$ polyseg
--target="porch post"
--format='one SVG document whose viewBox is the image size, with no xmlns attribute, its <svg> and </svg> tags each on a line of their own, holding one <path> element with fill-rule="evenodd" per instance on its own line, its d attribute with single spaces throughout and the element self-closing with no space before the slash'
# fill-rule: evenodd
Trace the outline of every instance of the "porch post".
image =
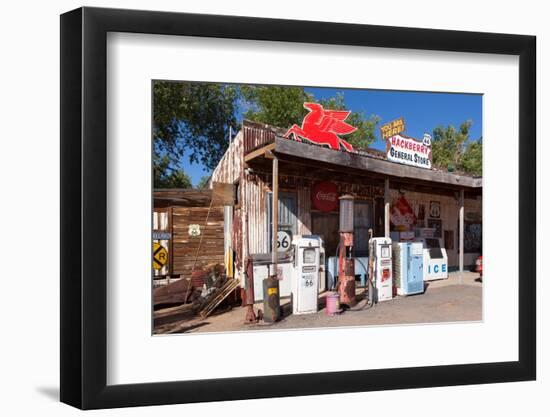
<svg viewBox="0 0 550 417">
<path fill-rule="evenodd" d="M 272 159 L 272 184 L 273 188 L 272 201 L 272 262 L 270 266 L 269 276 L 263 280 L 263 293 L 264 323 L 274 323 L 280 319 L 280 307 L 279 282 L 277 278 L 277 264 L 278 260 L 277 253 L 278 211 L 278 196 L 279 192 L 278 188 L 278 158 L 270 152 L 266 155 Z"/>
<path fill-rule="evenodd" d="M 234 277 L 233 264 L 232 232 L 233 230 L 233 207 L 225 205 L 224 208 L 224 256 L 226 271 L 226 275 L 232 278 Z"/>
<path fill-rule="evenodd" d="M 390 189 L 389 178 L 385 178 L 384 199 L 384 223 L 385 237 L 389 237 L 390 235 Z"/>
<path fill-rule="evenodd" d="M 464 191 L 462 188 L 460 191 L 459 224 L 459 283 L 462 284 L 463 282 L 464 257 Z"/>
<path fill-rule="evenodd" d="M 273 271 L 272 269 L 271 275 L 277 277 L 277 247 L 278 235 L 277 237 L 278 229 L 278 196 L 279 192 L 278 188 L 278 158 L 274 157 L 272 161 L 272 181 L 273 185 L 272 206 L 272 265 Z"/>
</svg>

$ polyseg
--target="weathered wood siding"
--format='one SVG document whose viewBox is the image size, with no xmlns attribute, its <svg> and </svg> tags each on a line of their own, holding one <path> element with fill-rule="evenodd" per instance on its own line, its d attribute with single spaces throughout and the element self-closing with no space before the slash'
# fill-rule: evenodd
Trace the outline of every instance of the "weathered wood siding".
<svg viewBox="0 0 550 417">
<path fill-rule="evenodd" d="M 211 182 L 215 182 L 228 183 L 232 184 L 238 180 L 243 170 L 243 134 L 241 130 L 235 137 L 222 158 L 214 170 L 212 174 Z"/>
<path fill-rule="evenodd" d="M 215 263 L 224 264 L 224 238 L 223 207 L 212 207 L 208 215 L 209 207 L 173 207 L 172 219 L 173 223 L 172 230 L 172 240 L 173 252 L 172 256 L 173 268 L 173 274 L 177 275 L 181 275 L 185 278 L 190 278 L 196 259 L 196 267 Z M 188 227 L 192 224 L 198 224 L 201 232 L 199 236 L 190 236 Z"/>
<path fill-rule="evenodd" d="M 244 169 L 244 143 L 249 147 L 257 147 L 274 138 L 274 134 L 245 123 L 243 129 L 239 132 L 213 172 L 211 181 L 227 183 L 239 183 L 238 194 L 238 204 L 234 210 L 233 248 L 236 253 L 235 264 L 236 262 L 235 275 L 242 278 L 243 256 L 252 253 L 266 253 L 268 245 L 266 210 L 266 194 L 267 188 L 264 176 L 253 174 L 247 174 Z M 239 217 L 238 222 L 235 217 Z"/>
<path fill-rule="evenodd" d="M 244 134 L 243 138 L 244 150 L 244 154 L 247 154 L 252 151 L 268 144 L 274 142 L 277 133 L 281 134 L 281 131 L 275 132 L 272 127 L 263 124 L 246 121 L 243 124 L 243 130 Z"/>
<path fill-rule="evenodd" d="M 247 238 L 242 241 L 245 246 L 248 239 L 248 250 L 243 253 L 265 253 L 268 251 L 269 243 L 266 194 L 269 190 L 264 178 L 258 175 L 252 174 L 245 174 L 242 186 L 243 197 L 241 206 L 245 217 L 249 221 L 244 225 L 243 236 L 247 236 Z M 246 235 L 246 227 L 248 230 L 248 236 Z"/>
<path fill-rule="evenodd" d="M 250 253 L 267 253 L 270 247 L 269 234 L 268 228 L 270 223 L 268 216 L 269 211 L 268 206 L 268 195 L 272 190 L 271 174 L 249 174 L 244 176 L 243 189 L 243 202 L 247 202 L 241 206 L 248 216 L 248 234 Z M 311 207 L 310 190 L 309 186 L 301 185 L 296 185 L 292 187 L 283 187 L 282 192 L 294 192 L 297 197 L 297 216 L 296 233 L 303 235 L 311 234 Z M 285 183 L 287 178 L 284 174 L 280 174 L 280 183 Z"/>
<path fill-rule="evenodd" d="M 311 234 L 312 227 L 311 216 L 311 202 L 310 187 L 306 186 L 301 186 L 297 188 L 298 216 L 297 223 L 298 235 L 306 235 Z"/>
<path fill-rule="evenodd" d="M 241 203 L 243 196 L 242 179 L 244 175 L 243 131 L 241 130 L 235 137 L 225 153 L 212 173 L 211 183 L 216 182 L 232 184 L 239 182 L 241 183 L 238 189 L 238 199 Z M 225 251 L 229 251 L 231 247 L 235 253 L 234 262 L 234 276 L 237 278 L 242 278 L 243 258 L 243 251 L 245 248 L 243 236 L 244 222 L 243 220 L 244 212 L 239 204 L 233 208 L 233 214 L 230 219 L 226 216 L 227 220 L 226 231 L 223 242 L 224 258 L 227 256 Z"/>
</svg>

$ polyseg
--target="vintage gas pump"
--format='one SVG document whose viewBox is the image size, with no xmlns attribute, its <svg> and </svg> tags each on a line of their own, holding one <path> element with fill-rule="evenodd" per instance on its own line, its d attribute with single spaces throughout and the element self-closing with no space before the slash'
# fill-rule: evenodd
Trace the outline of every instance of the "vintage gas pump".
<svg viewBox="0 0 550 417">
<path fill-rule="evenodd" d="M 354 260 L 352 257 L 353 241 L 354 219 L 354 197 L 350 195 L 345 195 L 340 197 L 340 228 L 339 263 L 338 290 L 341 304 L 353 307 L 356 303 L 355 294 L 355 275 Z"/>
<path fill-rule="evenodd" d="M 317 236 L 295 236 L 293 240 L 294 254 L 294 260 L 292 276 L 292 298 L 293 314 L 301 314 L 316 313 L 318 309 L 319 277 L 322 240 Z"/>
<path fill-rule="evenodd" d="M 375 237 L 370 239 L 369 244 L 370 251 L 369 256 L 372 262 L 368 262 L 372 265 L 372 280 L 374 284 L 373 302 L 377 303 L 382 301 L 391 300 L 393 295 L 392 270 L 392 242 L 390 238 L 386 237 Z"/>
</svg>

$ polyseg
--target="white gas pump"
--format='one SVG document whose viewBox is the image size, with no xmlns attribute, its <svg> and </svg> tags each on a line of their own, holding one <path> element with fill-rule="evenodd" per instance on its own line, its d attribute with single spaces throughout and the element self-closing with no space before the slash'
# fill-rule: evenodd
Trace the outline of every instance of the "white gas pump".
<svg viewBox="0 0 550 417">
<path fill-rule="evenodd" d="M 295 236 L 292 241 L 294 248 L 294 258 L 292 278 L 292 298 L 293 314 L 301 314 L 316 313 L 318 309 L 319 277 L 320 267 L 321 241 L 319 237 L 315 236 Z"/>
<path fill-rule="evenodd" d="M 372 247 L 372 255 L 374 256 L 373 263 L 374 300 L 376 302 L 391 300 L 393 295 L 392 274 L 392 242 L 391 238 L 381 237 L 370 238 L 369 247 Z"/>
</svg>

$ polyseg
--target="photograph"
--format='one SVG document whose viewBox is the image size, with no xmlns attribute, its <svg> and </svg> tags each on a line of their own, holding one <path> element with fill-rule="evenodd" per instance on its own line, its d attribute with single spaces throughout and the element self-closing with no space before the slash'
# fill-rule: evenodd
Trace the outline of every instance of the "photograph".
<svg viewBox="0 0 550 417">
<path fill-rule="evenodd" d="M 220 1 L 216 6 L 169 10 L 142 8 L 64 7 L 55 39 L 55 83 L 34 83 L 40 88 L 58 88 L 59 106 L 45 106 L 48 123 L 59 129 L 59 146 L 43 145 L 43 135 L 29 136 L 43 147 L 32 153 L 43 164 L 58 168 L 59 196 L 36 175 L 37 161 L 24 165 L 14 156 L 10 180 L 19 193 L 27 225 L 35 227 L 36 207 L 27 197 L 54 197 L 53 212 L 41 217 L 58 220 L 60 230 L 39 235 L 60 237 L 59 256 L 47 258 L 59 266 L 59 287 L 37 279 L 30 294 L 44 303 L 40 317 L 50 310 L 51 327 L 37 326 L 41 340 L 50 335 L 58 362 L 43 351 L 34 367 L 58 384 L 59 401 L 81 410 L 129 407 L 146 416 L 157 405 L 170 414 L 214 412 L 270 415 L 322 410 L 329 414 L 367 407 L 371 413 L 440 415 L 442 409 L 463 417 L 476 411 L 536 410 L 541 392 L 537 344 L 546 336 L 537 320 L 537 257 L 539 231 L 537 190 L 541 187 L 537 127 L 537 81 L 541 26 L 526 25 L 528 12 L 503 10 L 498 19 L 486 19 L 492 8 L 479 4 L 480 14 L 463 7 L 434 21 L 437 10 L 405 2 L 360 10 L 356 5 L 321 8 L 295 2 L 244 6 Z M 43 384 L 36 396 L 46 397 L 54 385 L 21 373 L 14 360 L 12 376 Z M 37 337 L 24 323 L 34 323 L 32 315 L 13 321 L 21 336 Z M 32 44 L 43 41 L 32 32 L 22 55 L 43 58 Z M 30 108 L 18 82 L 13 109 Z M 20 148 L 25 120 L 8 136 Z M 29 182 L 16 180 L 23 166 L 28 167 Z M 9 236 L 16 235 L 22 221 L 12 221 Z M 12 401 L 14 409 L 29 402 L 19 396 Z M 39 27 L 52 22 L 41 14 Z M 9 310 L 25 313 L 16 302 Z M 459 395 L 473 401 L 454 401 Z"/>
<path fill-rule="evenodd" d="M 152 335 L 162 335 L 316 329 L 357 326 L 448 324 L 483 321 L 483 169 L 483 94 L 475 92 L 415 91 L 190 81 L 151 80 L 152 239 L 151 246 Z"/>
</svg>

